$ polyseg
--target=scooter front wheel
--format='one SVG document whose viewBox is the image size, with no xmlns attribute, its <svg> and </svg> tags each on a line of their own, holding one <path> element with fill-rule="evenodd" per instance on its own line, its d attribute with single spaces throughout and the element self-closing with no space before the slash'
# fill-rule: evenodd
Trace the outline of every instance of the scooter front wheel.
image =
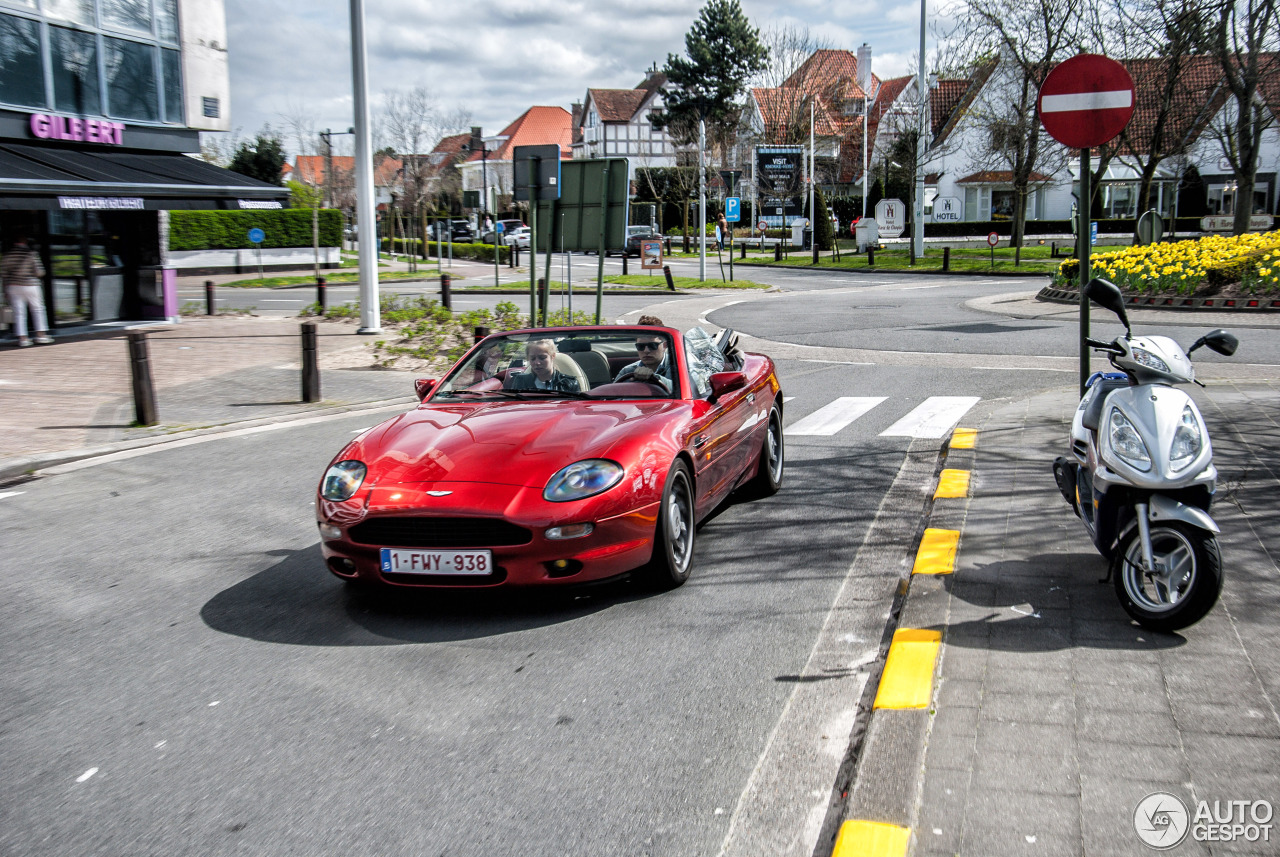
<svg viewBox="0 0 1280 857">
<path fill-rule="evenodd" d="M 1117 595 L 1124 610 L 1142 626 L 1156 631 L 1169 632 L 1190 626 L 1205 616 L 1217 601 L 1223 582 L 1220 552 L 1215 536 L 1179 521 L 1150 526 L 1153 558 L 1155 569 L 1144 569 L 1142 542 L 1136 525 L 1124 536 L 1112 561 L 1112 574 Z"/>
</svg>

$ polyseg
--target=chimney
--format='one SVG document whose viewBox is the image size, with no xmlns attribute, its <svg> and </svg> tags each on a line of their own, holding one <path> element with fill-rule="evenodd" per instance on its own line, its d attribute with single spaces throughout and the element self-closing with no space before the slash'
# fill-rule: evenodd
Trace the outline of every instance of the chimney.
<svg viewBox="0 0 1280 857">
<path fill-rule="evenodd" d="M 872 49 L 866 42 L 857 49 L 857 82 L 859 86 L 869 97 L 872 93 L 870 91 L 872 84 Z"/>
<path fill-rule="evenodd" d="M 482 136 L 482 128 L 477 126 L 472 126 L 470 130 L 470 139 L 469 143 L 470 151 L 476 152 L 480 151 L 483 143 Z"/>
</svg>

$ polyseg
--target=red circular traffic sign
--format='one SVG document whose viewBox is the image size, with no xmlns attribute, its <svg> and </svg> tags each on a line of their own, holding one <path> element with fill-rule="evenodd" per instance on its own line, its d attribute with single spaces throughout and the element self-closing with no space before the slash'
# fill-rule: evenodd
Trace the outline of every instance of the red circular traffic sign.
<svg viewBox="0 0 1280 857">
<path fill-rule="evenodd" d="M 760 220 L 757 224 L 759 231 L 763 232 L 767 230 L 768 225 L 766 221 Z"/>
<path fill-rule="evenodd" d="M 998 244 L 1000 237 L 998 232 L 993 231 L 988 234 L 987 238 L 987 242 L 989 246 L 994 248 Z"/>
<path fill-rule="evenodd" d="M 1136 99 L 1133 79 L 1122 64 L 1104 56 L 1093 54 L 1080 54 L 1059 64 L 1049 73 L 1041 87 L 1037 101 L 1037 109 L 1044 128 L 1057 141 L 1072 148 L 1093 148 L 1111 141 L 1125 128 L 1133 114 Z"/>
</svg>

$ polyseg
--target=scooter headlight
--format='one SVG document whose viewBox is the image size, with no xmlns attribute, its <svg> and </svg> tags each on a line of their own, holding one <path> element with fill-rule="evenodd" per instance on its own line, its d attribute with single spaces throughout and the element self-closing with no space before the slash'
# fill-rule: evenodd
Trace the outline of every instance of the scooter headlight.
<svg viewBox="0 0 1280 857">
<path fill-rule="evenodd" d="M 1145 472 L 1151 469 L 1152 463 L 1150 454 L 1138 431 L 1119 409 L 1113 408 L 1110 415 L 1110 445 L 1115 454 L 1128 465 L 1140 471 Z"/>
<path fill-rule="evenodd" d="M 1165 361 L 1153 353 L 1144 349 L 1138 348 L 1133 348 L 1132 353 L 1133 359 L 1137 362 L 1151 369 L 1164 373 L 1169 373 L 1169 368 Z"/>
<path fill-rule="evenodd" d="M 1173 471 L 1179 471 L 1184 469 L 1192 463 L 1200 453 L 1203 447 L 1202 434 L 1199 423 L 1191 406 L 1187 404 L 1182 412 L 1181 421 L 1175 432 L 1170 449 L 1170 464 Z"/>
</svg>

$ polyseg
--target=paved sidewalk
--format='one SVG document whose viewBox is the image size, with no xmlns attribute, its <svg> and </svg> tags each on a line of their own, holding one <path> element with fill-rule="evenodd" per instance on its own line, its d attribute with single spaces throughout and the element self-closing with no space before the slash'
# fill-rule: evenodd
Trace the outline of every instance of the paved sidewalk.
<svg viewBox="0 0 1280 857">
<path fill-rule="evenodd" d="M 1280 809 L 1280 575 L 1275 546 L 1280 543 L 1280 386 L 1267 383 L 1220 383 L 1193 391 L 1210 427 L 1221 481 L 1213 514 L 1219 526 L 1226 582 L 1220 603 L 1204 620 L 1178 634 L 1154 634 L 1129 621 L 1104 577 L 1107 567 L 1055 486 L 1050 464 L 1064 450 L 1076 398 L 1064 391 L 994 408 L 976 422 L 976 449 L 948 452 L 944 467 L 971 470 L 968 498 L 935 499 L 929 526 L 961 531 L 953 574 L 913 575 L 899 627 L 942 634 L 931 697 L 926 679 L 921 711 L 874 711 L 848 811 L 844 846 L 853 850 L 854 835 L 899 837 L 897 855 L 1140 855 L 1152 853 L 1135 831 L 1135 810 L 1145 797 L 1162 791 L 1179 799 L 1189 811 L 1190 835 L 1169 854 L 1280 854 L 1280 817 L 1267 819 L 1271 829 L 1229 843 L 1196 841 L 1195 817 L 1200 800 L 1225 817 L 1228 801 L 1258 802 L 1258 816 Z M 923 755 L 902 743 L 905 734 L 924 744 Z M 891 772 L 873 783 L 864 774 Z M 885 794 L 911 795 L 886 803 Z M 860 853 L 837 846 L 837 856 Z"/>
<path fill-rule="evenodd" d="M 28 348 L 0 347 L 0 477 L 10 476 L 58 454 L 181 431 L 258 419 L 277 419 L 366 402 L 402 400 L 408 408 L 413 402 L 412 372 L 324 368 L 326 359 L 375 337 L 356 336 L 354 324 L 328 322 L 319 324 L 322 402 L 309 405 L 301 401 L 301 343 L 299 318 L 202 316 L 148 329 L 149 355 L 161 426 L 147 428 L 135 427 L 127 336 L 123 329 L 107 335 Z"/>
</svg>

